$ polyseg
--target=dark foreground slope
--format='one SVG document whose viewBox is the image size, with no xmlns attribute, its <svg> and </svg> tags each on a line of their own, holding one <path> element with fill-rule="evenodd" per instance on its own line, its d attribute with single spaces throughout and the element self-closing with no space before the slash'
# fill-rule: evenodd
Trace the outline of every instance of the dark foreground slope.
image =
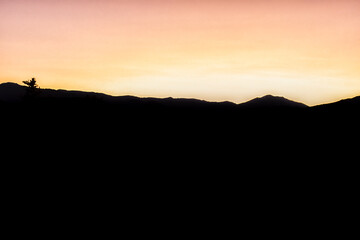
<svg viewBox="0 0 360 240">
<path fill-rule="evenodd" d="M 51 152 L 65 159 L 87 159 L 93 157 L 104 159 L 128 159 L 139 158 L 143 160 L 156 159 L 179 159 L 183 161 L 209 161 L 214 159 L 245 164 L 254 162 L 253 158 L 262 161 L 265 165 L 280 159 L 288 162 L 299 161 L 303 163 L 307 161 L 325 159 L 330 156 L 341 158 L 348 155 L 357 143 L 359 115 L 359 98 L 350 99 L 331 104 L 313 107 L 291 101 L 281 97 L 265 96 L 243 104 L 236 104 L 228 102 L 215 103 L 192 99 L 175 99 L 141 98 L 129 96 L 115 97 L 97 93 L 45 89 L 29 94 L 25 87 L 10 83 L 0 85 L 0 102 L 2 137 L 17 154 L 23 151 L 31 153 L 35 148 L 37 153 Z M 56 155 L 39 154 L 51 158 Z M 348 149 L 343 151 L 344 146 Z"/>
<path fill-rule="evenodd" d="M 80 149 L 82 157 L 96 151 L 102 157 L 113 155 L 145 156 L 147 158 L 165 158 L 180 157 L 184 159 L 207 159 L 214 156 L 222 159 L 247 158 L 275 159 L 300 158 L 308 159 L 306 152 L 315 151 L 329 144 L 340 144 L 354 136 L 358 128 L 359 99 L 356 98 L 322 106 L 311 107 L 279 97 L 267 96 L 241 104 L 208 102 L 194 99 L 175 99 L 141 98 L 129 96 L 115 97 L 97 93 L 45 89 L 29 94 L 24 86 L 10 83 L 0 85 L 0 110 L 2 114 L 2 129 L 8 132 L 7 136 L 14 141 L 12 146 L 19 147 L 22 142 L 34 143 L 44 151 L 53 149 L 60 153 Z"/>
<path fill-rule="evenodd" d="M 254 233 L 265 232 L 267 236 L 281 225 L 279 232 L 288 236 L 284 229 L 293 234 L 304 233 L 304 222 L 322 230 L 320 222 L 327 226 L 336 219 L 348 219 L 338 213 L 351 212 L 353 197 L 358 170 L 357 166 L 359 105 L 355 97 L 349 105 L 342 101 L 347 107 L 330 105 L 311 108 L 280 98 L 267 96 L 247 106 L 227 102 L 213 103 L 190 99 L 166 99 L 126 97 L 113 97 L 101 94 L 68 91 L 43 90 L 35 94 L 26 94 L 26 88 L 17 85 L 0 85 L 1 156 L 6 190 L 6 199 L 23 213 L 35 209 L 29 214 L 31 221 L 44 210 L 48 215 L 40 216 L 47 220 L 49 215 L 63 218 L 62 222 L 72 223 L 78 228 L 80 223 L 99 226 L 98 219 L 108 227 L 118 223 L 113 218 L 124 220 L 126 229 L 133 229 L 132 234 L 139 232 L 139 227 L 148 234 L 154 230 L 153 224 L 158 225 L 157 219 L 162 219 L 160 233 L 166 227 L 174 236 L 177 232 L 184 233 L 183 223 L 190 224 L 203 231 L 223 238 L 229 230 L 216 232 L 211 228 L 239 228 L 234 218 L 241 219 L 243 227 Z M 138 223 L 140 218 L 145 224 Z M 340 205 L 341 211 L 335 208 Z"/>
</svg>

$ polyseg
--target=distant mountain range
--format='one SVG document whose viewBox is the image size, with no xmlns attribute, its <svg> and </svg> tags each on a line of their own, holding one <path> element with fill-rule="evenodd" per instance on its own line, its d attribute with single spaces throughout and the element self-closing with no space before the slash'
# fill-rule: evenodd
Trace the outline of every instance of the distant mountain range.
<svg viewBox="0 0 360 240">
<path fill-rule="evenodd" d="M 348 110 L 351 109 L 360 110 L 360 96 L 355 98 L 347 99 L 332 103 L 310 107 L 304 104 L 287 99 L 283 97 L 268 95 L 256 98 L 244 103 L 237 104 L 230 102 L 210 102 L 196 99 L 174 98 L 143 98 L 132 96 L 112 96 L 101 93 L 78 91 L 43 89 L 39 89 L 39 93 L 37 97 L 41 99 L 54 99 L 59 100 L 64 99 L 83 99 L 84 101 L 91 100 L 97 100 L 105 103 L 134 104 L 157 104 L 169 107 L 173 106 L 182 107 L 195 107 L 199 106 L 212 108 L 213 107 L 218 107 L 235 109 L 236 108 L 242 109 L 271 108 L 282 108 L 303 109 L 308 108 L 320 110 L 328 109 L 337 110 L 344 109 Z M 7 83 L 0 84 L 0 102 L 20 102 L 26 97 L 27 87 L 14 83 L 9 82 Z"/>
<path fill-rule="evenodd" d="M 360 117 L 360 97 L 351 98 L 332 103 L 312 107 L 281 97 L 268 95 L 238 104 L 230 102 L 210 102 L 196 99 L 174 98 L 143 98 L 132 96 L 112 96 L 100 93 L 46 89 L 40 89 L 34 94 L 25 87 L 14 83 L 0 84 L 0 127 L 2 140 L 15 148 L 13 158 L 22 150 L 31 155 L 25 160 L 34 159 L 40 156 L 51 162 L 61 153 L 62 160 L 77 159 L 73 162 L 94 159 L 94 166 L 110 160 L 119 164 L 132 163 L 138 158 L 156 168 L 155 160 L 160 159 L 166 160 L 161 167 L 173 164 L 172 169 L 178 169 L 181 164 L 185 170 L 196 168 L 200 172 L 205 172 L 210 163 L 214 170 L 208 174 L 218 174 L 218 166 L 234 170 L 233 176 L 241 175 L 247 168 L 243 164 L 253 164 L 257 170 L 263 168 L 269 175 L 268 169 L 280 169 L 293 164 L 291 168 L 284 171 L 290 173 L 305 163 L 301 169 L 312 169 L 317 164 L 323 169 L 331 158 L 341 162 L 346 154 L 354 156 L 349 149 L 358 149 L 358 136 Z M 334 151 L 340 153 L 336 158 Z M 53 154 L 44 154 L 47 150 Z M 285 160 L 280 165 L 279 159 Z M 320 160 L 327 160 L 325 165 Z"/>
<path fill-rule="evenodd" d="M 231 107 L 254 108 L 260 107 L 263 108 L 274 107 L 279 108 L 304 108 L 309 107 L 304 104 L 289 100 L 283 97 L 268 95 L 260 98 L 256 98 L 245 103 L 237 104 L 230 102 L 210 102 L 196 99 L 174 98 L 143 98 L 131 96 L 112 96 L 101 93 L 78 91 L 43 89 L 39 89 L 38 97 L 41 98 L 64 99 L 95 99 L 111 103 L 126 103 L 124 102 L 133 103 L 155 103 L 178 106 L 180 105 L 187 106 L 196 106 L 200 105 L 205 106 L 222 106 Z M 25 96 L 27 87 L 14 83 L 6 83 L 0 84 L 0 101 L 5 102 L 21 102 Z"/>
</svg>

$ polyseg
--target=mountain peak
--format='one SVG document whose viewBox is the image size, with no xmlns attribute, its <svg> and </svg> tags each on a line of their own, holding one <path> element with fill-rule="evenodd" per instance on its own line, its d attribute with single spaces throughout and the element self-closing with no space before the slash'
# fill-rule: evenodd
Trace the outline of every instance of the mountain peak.
<svg viewBox="0 0 360 240">
<path fill-rule="evenodd" d="M 16 83 L 12 82 L 4 82 L 6 83 L 1 83 L 0 86 L 2 88 L 7 88 L 12 87 L 10 88 L 24 87 Z"/>
<path fill-rule="evenodd" d="M 9 82 L 4 83 L 0 84 L 0 101 L 20 101 L 25 94 L 26 90 L 26 87 L 24 86 L 18 85 L 20 84 Z"/>
<path fill-rule="evenodd" d="M 266 95 L 262 97 L 258 97 L 258 99 L 271 100 L 269 99 L 278 100 L 288 100 L 285 98 L 280 96 L 276 96 L 269 94 L 267 95 Z"/>
<path fill-rule="evenodd" d="M 264 107 L 268 108 L 269 107 L 296 107 L 301 108 L 308 107 L 308 106 L 302 103 L 296 102 L 288 99 L 281 96 L 274 96 L 269 94 L 262 97 L 259 97 L 249 101 L 242 104 L 239 104 L 245 107 L 260 107 L 260 108 Z"/>
</svg>

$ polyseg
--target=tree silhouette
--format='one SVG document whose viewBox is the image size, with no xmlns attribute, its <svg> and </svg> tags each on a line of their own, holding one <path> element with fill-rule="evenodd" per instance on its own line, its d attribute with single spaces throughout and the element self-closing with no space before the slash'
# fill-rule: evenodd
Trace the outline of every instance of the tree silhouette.
<svg viewBox="0 0 360 240">
<path fill-rule="evenodd" d="M 40 88 L 36 82 L 36 79 L 34 78 L 30 79 L 32 80 L 23 81 L 24 84 L 27 85 L 28 88 L 27 89 L 26 97 L 31 98 L 35 97 L 35 96 L 38 92 L 37 90 Z"/>
<path fill-rule="evenodd" d="M 39 87 L 36 82 L 36 79 L 34 78 L 30 79 L 32 80 L 23 81 L 23 83 L 27 85 L 29 88 L 29 89 L 34 90 L 38 88 L 39 88 Z"/>
</svg>

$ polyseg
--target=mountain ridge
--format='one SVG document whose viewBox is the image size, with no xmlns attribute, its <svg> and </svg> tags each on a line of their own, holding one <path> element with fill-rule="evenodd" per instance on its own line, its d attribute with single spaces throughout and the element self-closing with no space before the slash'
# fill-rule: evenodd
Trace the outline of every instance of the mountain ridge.
<svg viewBox="0 0 360 240">
<path fill-rule="evenodd" d="M 86 91 L 42 88 L 39 90 L 40 94 L 39 98 L 56 99 L 73 99 L 94 100 L 115 104 L 117 103 L 150 104 L 160 104 L 168 106 L 180 106 L 185 107 L 208 106 L 206 107 L 220 106 L 230 108 L 252 109 L 253 108 L 293 108 L 306 109 L 306 108 L 319 110 L 328 109 L 348 109 L 360 106 L 360 96 L 344 99 L 330 103 L 323 104 L 312 106 L 308 106 L 303 103 L 290 100 L 282 96 L 274 96 L 269 94 L 261 97 L 257 97 L 248 101 L 241 103 L 236 103 L 228 101 L 215 102 L 192 98 L 178 98 L 168 97 L 164 98 L 148 97 L 141 97 L 129 95 L 115 96 L 103 93 Z M 27 87 L 13 82 L 0 83 L 0 102 L 22 102 L 25 96 Z"/>
<path fill-rule="evenodd" d="M 0 84 L 0 99 L 14 95 L 18 98 L 18 102 L 5 102 L 0 100 L 0 106 L 2 134 L 9 133 L 3 139 L 12 144 L 26 149 L 36 149 L 37 146 L 57 153 L 65 152 L 64 160 L 72 155 L 73 149 L 81 149 L 78 159 L 84 159 L 83 152 L 97 151 L 102 154 L 108 152 L 111 159 L 121 152 L 123 156 L 138 156 L 141 152 L 144 159 L 155 159 L 159 154 L 168 159 L 176 156 L 186 160 L 195 159 L 217 159 L 218 163 L 227 158 L 240 163 L 248 163 L 247 156 L 263 159 L 268 164 L 272 164 L 279 156 L 287 160 L 292 160 L 292 156 L 305 160 L 310 159 L 314 151 L 319 152 L 317 159 L 324 159 L 324 152 L 329 151 L 329 156 L 334 157 L 331 151 L 345 145 L 351 147 L 357 136 L 360 104 L 359 97 L 316 107 L 301 107 L 286 98 L 267 95 L 250 101 L 251 107 L 245 105 L 228 102 L 209 102 L 197 99 L 153 98 L 142 98 L 131 96 L 120 96 L 116 97 L 99 93 L 46 89 L 38 90 L 42 93 L 31 96 L 31 90 L 26 98 L 26 86 L 11 84 Z M 275 101 L 280 107 L 269 105 L 267 101 Z M 115 161 L 127 162 L 126 157 Z M 93 154 L 88 154 L 89 159 L 93 159 Z M 32 144 L 36 147 L 29 148 L 28 143 Z M 240 153 L 244 157 L 233 157 Z M 341 151 L 341 158 L 345 151 Z M 264 107 L 263 101 L 268 104 Z"/>
<path fill-rule="evenodd" d="M 45 88 L 39 90 L 42 98 L 79 98 L 90 97 L 97 98 L 104 101 L 113 103 L 119 101 L 139 101 L 150 102 L 165 101 L 171 103 L 181 102 L 187 104 L 207 104 L 216 105 L 221 104 L 229 106 L 240 106 L 242 105 L 247 107 L 252 106 L 259 105 L 264 105 L 265 107 L 276 106 L 297 106 L 308 107 L 304 104 L 295 102 L 283 97 L 268 95 L 262 97 L 258 97 L 249 101 L 241 103 L 236 103 L 229 101 L 210 101 L 193 98 L 178 98 L 168 97 L 164 98 L 150 97 L 139 97 L 130 95 L 116 96 L 111 95 L 103 93 L 74 90 L 52 89 Z M 22 100 L 26 93 L 26 86 L 11 82 L 9 82 L 0 84 L 0 101 L 7 102 L 18 102 Z M 271 104 L 270 102 L 275 103 Z"/>
</svg>

